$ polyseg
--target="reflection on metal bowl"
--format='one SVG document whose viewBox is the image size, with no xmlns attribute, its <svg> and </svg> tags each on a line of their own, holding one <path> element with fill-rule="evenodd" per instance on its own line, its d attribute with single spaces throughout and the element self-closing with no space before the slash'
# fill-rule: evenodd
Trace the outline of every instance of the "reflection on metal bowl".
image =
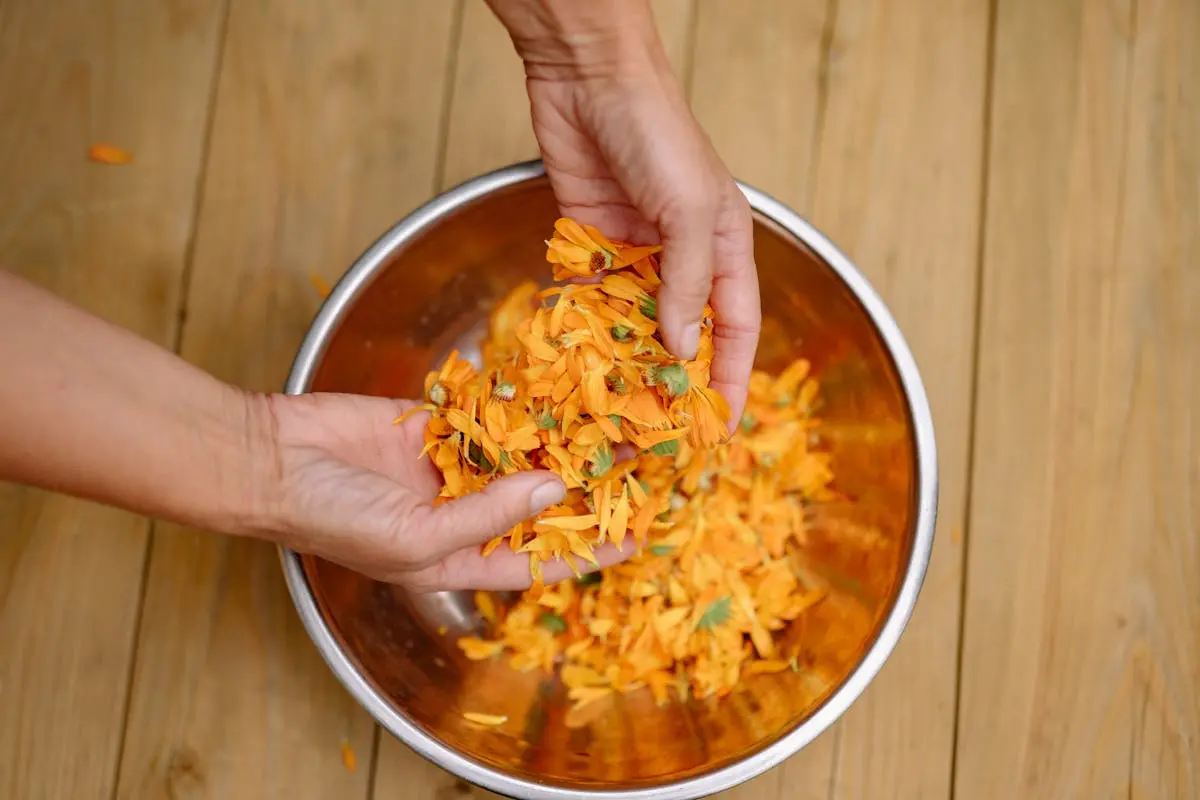
<svg viewBox="0 0 1200 800">
<path fill-rule="evenodd" d="M 832 592 L 782 633 L 816 655 L 796 671 L 754 676 L 729 697 L 656 705 L 647 690 L 616 696 L 583 721 L 571 718 L 564 688 L 549 674 L 513 671 L 503 660 L 468 662 L 454 644 L 457 634 L 481 629 L 469 597 L 448 593 L 414 597 L 326 562 L 284 550 L 284 571 L 299 614 L 319 649 L 341 681 L 384 728 L 447 770 L 494 791 L 518 798 L 690 798 L 704 796 L 749 779 L 801 749 L 842 714 L 879 670 L 911 615 L 930 555 L 936 511 L 936 456 L 929 406 L 913 358 L 885 305 L 844 255 L 796 214 L 759 192 L 743 187 L 755 212 L 755 249 L 763 295 L 764 330 L 757 364 L 764 369 L 779 370 L 800 352 L 810 360 L 823 390 L 821 445 L 832 451 L 838 488 L 846 499 L 822 508 L 810 531 L 805 553 Z M 457 187 L 413 213 L 381 238 L 348 271 L 314 321 L 289 377 L 287 392 L 336 391 L 399 397 L 420 396 L 424 376 L 453 346 L 471 352 L 492 304 L 524 278 L 545 279 L 544 242 L 558 214 L 540 163 L 508 167 Z M 463 710 L 485 710 L 510 718 L 502 728 L 484 729 L 464 721 Z"/>
</svg>

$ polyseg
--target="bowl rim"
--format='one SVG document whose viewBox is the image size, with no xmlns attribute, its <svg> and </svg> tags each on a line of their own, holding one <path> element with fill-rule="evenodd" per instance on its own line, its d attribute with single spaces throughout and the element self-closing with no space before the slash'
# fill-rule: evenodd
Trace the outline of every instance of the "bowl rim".
<svg viewBox="0 0 1200 800">
<path fill-rule="evenodd" d="M 279 547 L 287 588 L 306 631 L 339 681 L 379 724 L 419 754 L 456 776 L 502 795 L 537 800 L 571 800 L 599 796 L 616 800 L 690 800 L 734 787 L 774 767 L 809 744 L 846 712 L 880 671 L 912 616 L 931 558 L 938 502 L 938 472 L 934 428 L 927 395 L 913 354 L 884 301 L 848 257 L 805 219 L 776 199 L 739 181 L 738 185 L 754 210 L 797 239 L 834 270 L 872 319 L 894 364 L 913 425 L 917 500 L 912 549 L 904 579 L 879 632 L 857 666 L 808 718 L 772 743 L 741 760 L 719 768 L 662 785 L 610 790 L 541 785 L 503 772 L 456 751 L 392 708 L 357 669 L 322 616 L 297 551 Z M 285 386 L 285 394 L 307 393 L 318 365 L 344 315 L 394 253 L 448 213 L 487 194 L 546 175 L 542 161 L 536 160 L 506 166 L 455 186 L 411 212 L 375 241 L 349 268 L 316 315 L 295 358 Z"/>
</svg>

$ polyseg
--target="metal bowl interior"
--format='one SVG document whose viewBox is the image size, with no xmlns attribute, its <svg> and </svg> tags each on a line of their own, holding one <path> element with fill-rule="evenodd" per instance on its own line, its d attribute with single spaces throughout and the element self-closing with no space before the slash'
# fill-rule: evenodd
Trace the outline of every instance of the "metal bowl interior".
<svg viewBox="0 0 1200 800">
<path fill-rule="evenodd" d="M 292 589 L 307 625 L 337 672 L 384 726 L 426 755 L 469 779 L 514 796 L 558 797 L 614 791 L 632 796 L 695 796 L 744 780 L 801 747 L 841 713 L 879 668 L 908 617 L 928 559 L 933 510 L 932 437 L 923 393 L 910 356 L 883 305 L 853 268 L 814 232 L 804 242 L 769 199 L 750 191 L 756 211 L 756 255 L 762 286 L 764 326 L 757 366 L 776 371 L 801 354 L 810 360 L 823 388 L 821 446 L 833 452 L 837 487 L 846 499 L 821 507 L 813 521 L 806 550 L 813 572 L 830 593 L 782 634 L 804 653 L 798 670 L 749 678 L 742 689 L 723 699 L 675 701 L 658 708 L 647 690 L 616 697 L 585 715 L 571 715 L 564 690 L 551 674 L 515 672 L 502 661 L 468 662 L 454 644 L 456 634 L 481 628 L 469 598 L 448 594 L 417 598 L 326 562 L 285 552 Z M 399 397 L 420 396 L 424 375 L 454 346 L 471 353 L 491 305 L 524 278 L 546 279 L 543 242 L 557 214 L 547 181 L 533 168 L 451 208 L 432 208 L 400 240 L 384 238 L 347 277 L 321 315 L 288 390 L 337 391 Z M 486 731 L 462 720 L 464 709 L 507 715 L 507 724 Z"/>
</svg>

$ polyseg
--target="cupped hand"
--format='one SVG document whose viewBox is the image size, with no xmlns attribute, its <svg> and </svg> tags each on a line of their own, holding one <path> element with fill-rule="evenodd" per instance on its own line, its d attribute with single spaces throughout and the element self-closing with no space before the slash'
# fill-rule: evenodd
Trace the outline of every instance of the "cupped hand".
<svg viewBox="0 0 1200 800">
<path fill-rule="evenodd" d="M 550 472 L 529 471 L 493 481 L 482 491 L 435 507 L 434 503 L 442 482 L 430 459 L 420 456 L 427 414 L 419 413 L 394 426 L 391 421 L 415 405 L 412 401 L 333 394 L 263 397 L 262 415 L 270 426 L 274 465 L 265 518 L 269 520 L 270 537 L 295 550 L 320 556 L 376 579 L 420 591 L 459 589 L 522 589 L 530 586 L 529 557 L 502 546 L 485 558 L 481 553 L 482 544 L 563 498 L 564 484 Z M 564 562 L 546 563 L 543 577 L 549 583 L 572 575 Z M 595 552 L 604 567 L 626 557 L 609 545 Z"/>
<path fill-rule="evenodd" d="M 541 40 L 518 40 L 517 46 L 525 61 L 533 127 L 562 214 L 593 225 L 614 238 L 637 243 L 662 243 L 664 247 L 658 314 L 666 346 L 677 358 L 694 358 L 704 304 L 711 303 L 715 313 L 712 385 L 729 401 L 735 426 L 743 409 L 761 325 L 760 298 L 753 249 L 751 213 L 746 200 L 695 119 L 656 37 L 638 35 L 636 31 L 615 30 L 613 46 L 590 51 L 607 55 L 569 54 Z M 633 18 L 627 25 L 645 26 Z"/>
</svg>

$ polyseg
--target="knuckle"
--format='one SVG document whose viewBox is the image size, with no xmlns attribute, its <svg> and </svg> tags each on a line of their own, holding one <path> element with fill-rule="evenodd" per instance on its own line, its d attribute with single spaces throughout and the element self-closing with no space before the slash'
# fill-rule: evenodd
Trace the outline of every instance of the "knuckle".
<svg viewBox="0 0 1200 800">
<path fill-rule="evenodd" d="M 748 200 L 735 186 L 728 194 L 725 204 L 724 212 L 732 225 L 740 230 L 749 230 L 753 222 L 752 210 Z"/>
<path fill-rule="evenodd" d="M 429 567 L 404 575 L 401 582 L 410 591 L 419 594 L 425 594 L 442 590 L 449 586 L 449 573 L 448 568 L 444 561 L 439 561 Z"/>
<path fill-rule="evenodd" d="M 709 283 L 696 279 L 680 282 L 676 290 L 670 293 L 671 302 L 683 305 L 687 311 L 698 313 L 703 303 L 707 301 L 711 287 Z"/>
<path fill-rule="evenodd" d="M 674 195 L 664 211 L 663 227 L 668 234 L 675 228 L 687 226 L 691 227 L 699 223 L 715 218 L 719 202 L 719 189 L 714 182 L 703 177 L 698 177 L 681 186 L 676 187 Z"/>
<path fill-rule="evenodd" d="M 715 219 L 717 213 L 718 203 L 715 198 L 714 187 L 707 184 L 703 184 L 688 191 L 688 195 L 680 204 L 680 216 L 694 222 L 693 224 L 706 224 Z"/>
</svg>

